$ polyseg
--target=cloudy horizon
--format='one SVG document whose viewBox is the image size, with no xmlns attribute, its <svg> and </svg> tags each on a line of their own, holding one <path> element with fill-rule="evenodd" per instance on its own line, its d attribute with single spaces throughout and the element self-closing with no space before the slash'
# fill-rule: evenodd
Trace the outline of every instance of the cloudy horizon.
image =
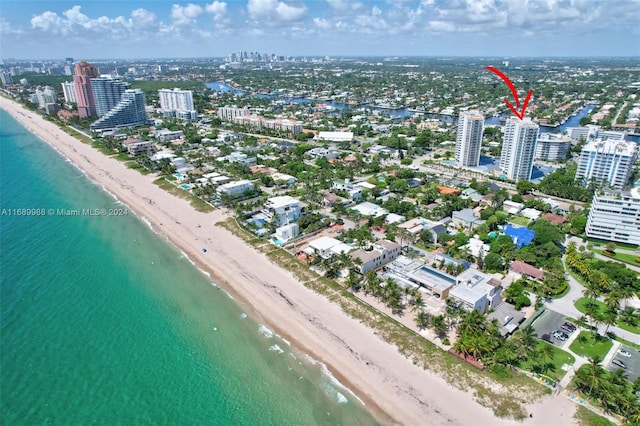
<svg viewBox="0 0 640 426">
<path fill-rule="evenodd" d="M 290 56 L 402 56 L 587 57 L 640 56 L 640 0 L 603 1 L 591 0 L 383 0 L 358 1 L 338 0 L 241 0 L 190 2 L 140 0 L 103 2 L 98 0 L 66 1 L 4 0 L 0 20 L 1 59 L 110 58 L 198 58 L 222 57 L 239 50 Z"/>
</svg>

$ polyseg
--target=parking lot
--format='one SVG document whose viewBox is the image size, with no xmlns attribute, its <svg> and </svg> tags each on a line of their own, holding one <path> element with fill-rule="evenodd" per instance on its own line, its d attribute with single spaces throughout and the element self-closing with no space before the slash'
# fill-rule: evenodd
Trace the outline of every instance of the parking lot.
<svg viewBox="0 0 640 426">
<path fill-rule="evenodd" d="M 623 350 L 631 353 L 631 357 L 627 357 L 620 354 L 616 352 L 605 368 L 610 371 L 614 371 L 620 368 L 611 362 L 613 359 L 617 359 L 623 362 L 626 366 L 625 372 L 630 381 L 633 381 L 640 377 L 640 351 L 625 345 L 621 345 L 619 350 Z"/>
<path fill-rule="evenodd" d="M 541 339 L 553 344 L 559 347 L 563 346 L 564 342 L 552 336 L 552 333 L 557 330 L 566 333 L 569 337 L 573 334 L 568 331 L 560 329 L 561 327 L 566 321 L 565 316 L 556 312 L 547 309 L 542 315 L 533 322 L 533 326 L 537 336 Z"/>
</svg>

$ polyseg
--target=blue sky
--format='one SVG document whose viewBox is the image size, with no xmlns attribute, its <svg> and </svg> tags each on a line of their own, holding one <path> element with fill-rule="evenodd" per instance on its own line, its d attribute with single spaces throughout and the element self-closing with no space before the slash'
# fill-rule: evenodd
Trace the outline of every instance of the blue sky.
<svg viewBox="0 0 640 426">
<path fill-rule="evenodd" d="M 298 56 L 304 55 L 463 56 L 640 56 L 640 0 L 282 0 L 215 0 L 211 1 L 119 0 L 0 0 L 0 58 L 26 59 L 75 57 L 89 59 L 114 58 L 221 57 L 238 50 Z"/>
</svg>

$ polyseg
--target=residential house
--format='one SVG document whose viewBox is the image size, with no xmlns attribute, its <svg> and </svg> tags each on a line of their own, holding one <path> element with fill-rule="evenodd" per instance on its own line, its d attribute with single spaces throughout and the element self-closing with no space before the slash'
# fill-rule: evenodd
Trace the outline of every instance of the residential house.
<svg viewBox="0 0 640 426">
<path fill-rule="evenodd" d="M 400 244 L 386 240 L 380 240 L 373 245 L 373 250 L 367 251 L 359 249 L 351 253 L 350 256 L 355 260 L 360 262 L 357 266 L 360 273 L 364 274 L 369 271 L 377 269 L 394 260 L 400 255 L 401 249 Z"/>
<path fill-rule="evenodd" d="M 302 211 L 305 205 L 299 200 L 290 196 L 276 196 L 268 199 L 263 206 L 262 212 L 266 217 L 270 221 L 276 220 L 276 226 L 282 226 L 286 224 L 294 222 L 300 218 L 303 214 Z"/>
<path fill-rule="evenodd" d="M 544 275 L 543 270 L 536 268 L 533 266 L 524 262 L 516 260 L 510 263 L 509 270 L 518 279 L 524 276 L 540 281 L 544 280 Z"/>
<path fill-rule="evenodd" d="M 454 211 L 452 214 L 452 223 L 454 226 L 461 227 L 465 229 L 472 229 L 483 224 L 485 221 L 480 219 L 478 213 L 471 209 L 463 209 L 458 211 Z"/>
<path fill-rule="evenodd" d="M 502 290 L 501 283 L 490 275 L 481 272 L 475 269 L 471 268 L 459 274 L 456 278 L 456 285 L 449 291 L 449 296 L 456 301 L 459 305 L 468 310 L 476 310 L 484 314 L 489 308 L 499 305 L 501 302 L 500 294 Z"/>
<path fill-rule="evenodd" d="M 227 183 L 219 186 L 216 190 L 218 193 L 223 194 L 233 197 L 241 195 L 245 192 L 254 190 L 254 185 L 251 181 L 247 180 L 240 180 Z"/>
</svg>

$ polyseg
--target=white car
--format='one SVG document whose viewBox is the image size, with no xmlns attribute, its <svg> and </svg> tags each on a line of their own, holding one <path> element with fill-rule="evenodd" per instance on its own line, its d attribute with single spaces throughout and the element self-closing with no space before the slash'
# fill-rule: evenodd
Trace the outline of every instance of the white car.
<svg viewBox="0 0 640 426">
<path fill-rule="evenodd" d="M 633 355 L 630 352 L 623 349 L 619 349 L 617 352 L 618 354 L 623 356 L 626 357 L 630 358 Z"/>
</svg>

